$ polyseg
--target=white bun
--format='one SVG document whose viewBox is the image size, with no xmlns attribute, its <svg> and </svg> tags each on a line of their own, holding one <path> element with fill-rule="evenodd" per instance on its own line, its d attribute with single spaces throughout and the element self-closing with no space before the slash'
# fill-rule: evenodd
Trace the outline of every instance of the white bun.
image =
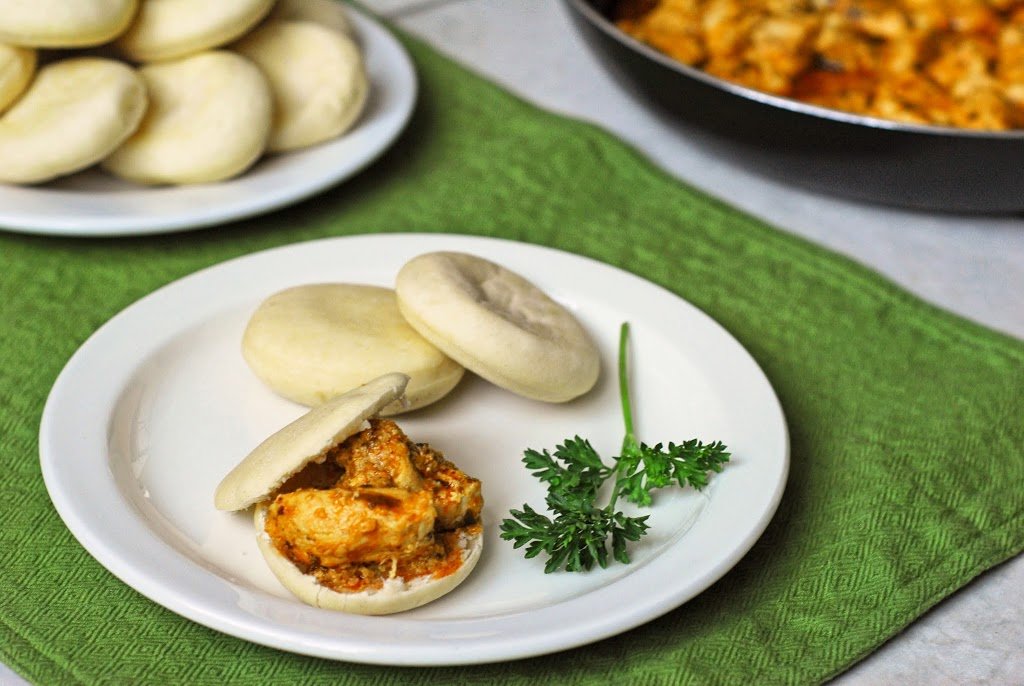
<svg viewBox="0 0 1024 686">
<path fill-rule="evenodd" d="M 348 593 L 337 592 L 319 584 L 315 577 L 304 573 L 278 551 L 265 531 L 265 519 L 267 507 L 264 502 L 255 508 L 254 515 L 258 546 L 273 573 L 285 587 L 303 602 L 316 607 L 355 614 L 370 615 L 390 614 L 415 608 L 430 602 L 450 592 L 468 576 L 478 562 L 483 546 L 483 535 L 463 536 L 462 565 L 453 573 L 440 578 L 425 576 L 415 578 L 407 582 L 400 579 L 390 579 L 385 581 L 382 589 Z"/>
<path fill-rule="evenodd" d="M 137 0 L 0 0 L 0 41 L 18 45 L 51 48 L 65 48 L 94 46 L 107 42 L 122 33 L 130 25 L 138 6 Z"/>
<path fill-rule="evenodd" d="M 370 88 L 360 49 L 349 36 L 313 22 L 303 21 L 274 21 L 247 35 L 232 47 L 259 66 L 267 78 L 274 97 L 274 122 L 267 148 L 271 152 L 282 152 L 314 145 L 337 137 L 353 126 L 364 108 Z"/>
<path fill-rule="evenodd" d="M 221 50 L 200 53 L 178 60 L 147 65 L 139 69 L 149 95 L 150 105 L 137 131 L 101 163 L 103 168 L 120 178 L 144 184 L 181 184 L 214 182 L 232 177 L 246 170 L 264 151 L 272 125 L 273 103 L 269 85 L 259 68 L 249 60 L 233 52 Z"/>
<path fill-rule="evenodd" d="M 26 48 L 0 43 L 0 112 L 2 112 L 22 95 L 34 76 L 37 62 L 37 52 L 31 48 Z"/>
<path fill-rule="evenodd" d="M 344 5 L 336 0 L 278 0 L 268 17 L 268 21 L 310 21 L 351 36 L 353 30 Z"/>
<path fill-rule="evenodd" d="M 492 383 L 529 398 L 551 402 L 565 402 L 588 391 L 597 380 L 600 368 L 599 353 L 589 336 L 572 314 L 523 277 L 488 260 L 469 254 L 453 252 L 435 252 L 416 257 L 403 266 L 396 279 L 396 292 L 401 313 L 414 329 L 454 360 Z"/>
<path fill-rule="evenodd" d="M 0 182 L 33 183 L 45 181 L 86 168 L 110 154 L 138 128 L 147 108 L 147 95 L 144 82 L 132 67 L 114 60 L 82 57 L 61 60 L 42 67 L 24 93 L 0 118 Z"/>
<path fill-rule="evenodd" d="M 410 327 L 399 311 L 393 290 L 381 287 L 351 284 L 313 284 L 286 289 L 274 294 L 262 302 L 250 318 L 242 339 L 242 356 L 256 375 L 273 390 L 284 397 L 307 406 L 316 406 L 388 372 L 397 371 L 410 376 L 403 403 L 394 403 L 380 413 L 386 415 L 417 409 L 432 403 L 448 394 L 463 376 L 464 368 L 449 358 Z"/>
<path fill-rule="evenodd" d="M 385 406 L 401 397 L 409 378 L 405 374 L 391 373 L 380 377 L 308 412 L 269 437 L 258 446 L 221 481 L 215 493 L 214 503 L 218 509 L 231 511 L 244 509 L 266 498 L 290 477 L 312 461 L 322 460 L 326 452 L 363 428 L 364 422 L 376 414 Z"/>
<path fill-rule="evenodd" d="M 116 46 L 122 54 L 132 60 L 143 62 L 160 61 L 179 58 L 221 46 L 242 36 L 260 21 L 273 8 L 274 0 L 145 0 L 128 29 L 117 41 Z"/>
</svg>

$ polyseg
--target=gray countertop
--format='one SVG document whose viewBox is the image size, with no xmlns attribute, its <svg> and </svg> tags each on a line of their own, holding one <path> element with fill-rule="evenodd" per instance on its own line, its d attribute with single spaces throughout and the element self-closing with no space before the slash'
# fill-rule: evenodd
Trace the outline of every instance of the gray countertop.
<svg viewBox="0 0 1024 686">
<path fill-rule="evenodd" d="M 762 177 L 728 155 L 713 138 L 665 117 L 625 93 L 603 70 L 575 32 L 561 3 L 539 0 L 364 0 L 364 4 L 461 62 L 544 108 L 596 123 L 642 150 L 657 164 L 684 181 L 779 227 L 843 254 L 874 269 L 928 301 L 1017 338 L 1024 338 L 1024 219 L 1019 216 L 957 216 L 908 211 L 856 203 L 794 188 L 782 180 Z M 836 681 L 845 686 L 868 684 L 1024 684 L 1024 556 L 1020 556 L 985 574 L 943 602 Z M 0 684 L 24 683 L 0 664 Z"/>
</svg>

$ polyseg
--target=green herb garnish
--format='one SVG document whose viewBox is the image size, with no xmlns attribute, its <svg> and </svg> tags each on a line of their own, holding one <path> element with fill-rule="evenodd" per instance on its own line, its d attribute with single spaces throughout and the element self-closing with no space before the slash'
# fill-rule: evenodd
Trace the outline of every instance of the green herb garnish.
<svg viewBox="0 0 1024 686">
<path fill-rule="evenodd" d="M 630 517 L 615 508 L 620 498 L 640 506 L 649 506 L 653 502 L 652 491 L 676 484 L 680 487 L 690 486 L 699 490 L 707 486 L 710 472 L 720 472 L 730 456 L 722 442 L 705 444 L 695 439 L 676 444 L 649 446 L 638 441 L 634 433 L 627 370 L 628 323 L 623 323 L 620 332 L 618 370 L 625 434 L 620 455 L 614 458 L 613 466 L 606 466 L 599 455 L 587 440 L 576 436 L 556 446 L 553 455 L 547 451 L 526 450 L 522 461 L 536 478 L 547 485 L 546 505 L 552 516 L 545 515 L 524 504 L 521 510 L 513 509 L 500 526 L 502 539 L 512 541 L 515 548 L 526 546 L 525 558 L 533 558 L 543 552 L 549 555 L 544 571 L 550 573 L 562 568 L 572 572 L 590 570 L 596 562 L 602 569 L 608 565 L 608 542 L 611 538 L 611 557 L 622 563 L 630 563 L 627 544 L 638 540 L 648 531 L 647 516 Z M 597 505 L 600 488 L 609 479 L 614 479 L 608 503 L 603 507 Z"/>
</svg>

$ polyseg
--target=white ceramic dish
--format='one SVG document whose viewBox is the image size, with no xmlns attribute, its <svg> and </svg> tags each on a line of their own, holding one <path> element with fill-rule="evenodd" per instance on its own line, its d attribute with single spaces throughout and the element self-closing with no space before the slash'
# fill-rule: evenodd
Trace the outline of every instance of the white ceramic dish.
<svg viewBox="0 0 1024 686">
<path fill-rule="evenodd" d="M 348 10 L 364 53 L 372 91 L 366 109 L 354 128 L 338 139 L 300 151 L 263 157 L 253 168 L 237 178 L 219 183 L 176 187 L 146 187 L 123 182 L 94 168 L 44 185 L 22 186 L 0 185 L 0 229 L 30 233 L 76 236 L 138 235 L 195 229 L 264 213 L 307 198 L 354 175 L 378 157 L 393 142 L 408 122 L 416 99 L 417 85 L 415 70 L 405 50 L 387 30 L 366 15 L 352 8 Z"/>
<path fill-rule="evenodd" d="M 100 563 L 144 595 L 187 618 L 232 635 L 288 651 L 350 661 L 402 665 L 464 664 L 512 659 L 566 649 L 627 630 L 675 608 L 713 583 L 741 558 L 764 530 L 780 499 L 788 469 L 788 436 L 780 406 L 767 380 L 752 358 L 725 330 L 693 306 L 655 285 L 607 265 L 555 250 L 501 240 L 458 236 L 403 234 L 330 239 L 287 246 L 226 262 L 170 284 L 135 303 L 106 323 L 73 356 L 53 386 L 39 430 L 42 472 L 52 501 L 72 533 Z M 461 250 L 493 259 L 527 276 L 576 313 L 603 350 L 603 375 L 594 391 L 567 405 L 551 405 L 519 398 L 470 375 L 443 401 L 399 420 L 412 439 L 431 443 L 484 483 L 485 551 L 476 571 L 456 591 L 421 609 L 386 617 L 351 616 L 309 607 L 292 598 L 268 571 L 256 548 L 250 513 L 219 513 L 212 505 L 214 489 L 225 473 L 267 435 L 301 414 L 304 409 L 273 395 L 247 370 L 238 348 L 247 318 L 262 299 L 283 288 L 302 283 L 340 281 L 390 285 L 400 266 L 414 255 L 436 250 Z M 498 524 L 512 506 L 543 507 L 543 490 L 519 462 L 524 448 L 551 449 L 563 439 L 579 433 L 609 458 L 622 444 L 622 423 L 615 370 L 618 328 L 623 320 L 631 322 L 633 400 L 639 437 L 649 443 L 697 437 L 726 442 L 735 457 L 706 492 L 664 492 L 650 511 L 652 531 L 633 551 L 634 562 L 584 574 L 542 574 L 543 560 L 527 560 L 499 537 Z"/>
</svg>

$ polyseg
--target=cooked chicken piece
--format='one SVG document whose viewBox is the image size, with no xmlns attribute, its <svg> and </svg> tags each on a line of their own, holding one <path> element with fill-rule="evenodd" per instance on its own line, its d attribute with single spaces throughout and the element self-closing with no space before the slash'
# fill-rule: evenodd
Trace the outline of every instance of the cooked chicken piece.
<svg viewBox="0 0 1024 686">
<path fill-rule="evenodd" d="M 719 58 L 738 57 L 748 41 L 747 36 L 759 18 L 758 11 L 745 12 L 743 6 L 734 0 L 706 0 L 699 16 L 700 28 L 708 51 L 709 61 Z"/>
<path fill-rule="evenodd" d="M 929 63 L 926 69 L 927 75 L 940 85 L 952 90 L 968 83 L 977 84 L 992 81 L 988 66 L 995 56 L 996 50 L 991 41 L 983 40 L 968 36 L 948 36 L 939 43 L 937 57 Z"/>
<path fill-rule="evenodd" d="M 1018 22 L 1007 26 L 1001 31 L 998 41 L 998 52 L 996 76 L 1003 84 L 1020 86 L 1024 84 L 1024 11 L 1021 11 Z"/>
<path fill-rule="evenodd" d="M 630 33 L 679 61 L 688 64 L 695 64 L 704 59 L 706 55 L 697 25 L 699 14 L 698 0 L 676 0 L 659 4 L 644 0 L 628 0 L 623 6 L 623 23 L 631 26 Z M 632 22 L 631 17 L 643 17 L 643 23 Z"/>
<path fill-rule="evenodd" d="M 450 530 L 479 521 L 481 511 L 483 504 L 480 481 L 468 476 L 444 458 L 442 454 L 425 444 L 418 444 L 413 452 L 413 460 L 417 469 L 424 479 L 424 488 L 431 493 L 434 506 L 437 512 L 436 529 L 441 530 Z"/>
<path fill-rule="evenodd" d="M 832 15 L 824 22 L 821 30 L 814 40 L 814 50 L 818 64 L 823 64 L 833 71 L 845 73 L 877 73 L 882 58 L 883 44 L 859 32 L 842 18 Z"/>
<path fill-rule="evenodd" d="M 430 536 L 434 529 L 435 513 L 431 494 L 425 490 L 411 491 L 395 488 L 369 488 L 355 489 L 333 488 L 329 489 L 302 489 L 278 495 L 268 509 L 265 529 L 281 553 L 304 569 L 316 566 L 332 567 L 355 562 L 381 561 L 414 554 L 419 547 L 432 543 Z"/>
<path fill-rule="evenodd" d="M 1007 98 L 1016 105 L 1018 113 L 1024 109 L 1024 8 L 1018 8 L 1011 17 L 1009 22 L 1000 33 L 998 39 L 998 56 L 996 64 L 996 75 L 1003 87 Z"/>
<path fill-rule="evenodd" d="M 1010 99 L 1008 95 L 992 85 L 982 84 L 972 88 L 957 88 L 954 92 L 956 102 L 951 114 L 951 125 L 965 128 L 988 129 L 1004 129 L 1024 126 L 1024 114 Z"/>
<path fill-rule="evenodd" d="M 977 0 L 948 0 L 948 8 L 949 26 L 952 31 L 960 33 L 966 33 L 994 35 L 1000 28 L 1000 19 L 996 11 L 985 2 Z"/>
<path fill-rule="evenodd" d="M 795 76 L 807 69 L 813 58 L 811 39 L 814 23 L 803 18 L 787 18 L 767 17 L 761 21 L 752 29 L 750 37 L 751 45 L 744 53 L 744 58 L 748 63 L 759 66 L 761 89 L 770 93 L 788 94 L 792 88 L 792 81 Z"/>
<path fill-rule="evenodd" d="M 374 487 L 395 487 L 410 490 L 416 490 L 422 487 L 421 480 L 410 459 L 411 444 L 408 438 L 393 420 L 374 419 L 370 422 L 370 428 L 355 434 L 344 441 L 331 456 L 346 472 L 337 485 L 347 488 Z"/>
</svg>

